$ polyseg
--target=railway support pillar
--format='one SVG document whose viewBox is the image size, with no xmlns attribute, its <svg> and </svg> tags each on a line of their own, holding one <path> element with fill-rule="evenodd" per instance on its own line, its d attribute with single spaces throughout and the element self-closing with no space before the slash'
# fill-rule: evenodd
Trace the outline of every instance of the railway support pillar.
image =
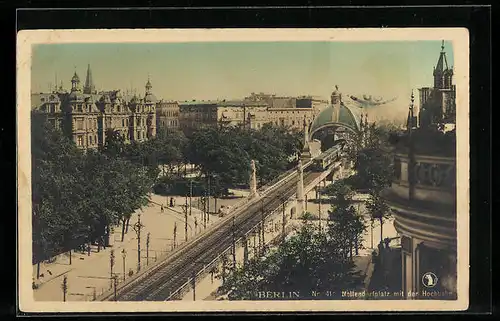
<svg viewBox="0 0 500 321">
<path fill-rule="evenodd" d="M 255 161 L 253 160 L 251 160 L 251 168 L 250 187 L 250 198 L 253 198 L 258 197 L 257 187 L 256 170 Z"/>
<path fill-rule="evenodd" d="M 305 202 L 304 188 L 303 169 L 302 162 L 303 161 L 299 160 L 298 165 L 298 178 L 296 198 L 297 200 L 297 208 L 296 213 L 297 217 L 301 217 L 302 216 L 304 212 Z"/>
<path fill-rule="evenodd" d="M 300 154 L 300 160 L 304 161 L 305 162 L 309 161 L 312 157 L 311 151 L 310 150 L 309 141 L 308 128 L 307 124 L 306 115 L 304 115 L 303 127 L 303 131 L 304 135 L 303 138 L 303 148 Z"/>
</svg>

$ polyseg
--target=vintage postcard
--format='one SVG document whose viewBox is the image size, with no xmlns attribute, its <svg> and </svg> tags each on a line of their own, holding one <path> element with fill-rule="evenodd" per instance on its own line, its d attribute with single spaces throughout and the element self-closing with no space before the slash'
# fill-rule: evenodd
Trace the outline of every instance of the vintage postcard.
<svg viewBox="0 0 500 321">
<path fill-rule="evenodd" d="M 18 277 L 19 309 L 24 312 L 335 311 L 454 311 L 467 309 L 469 300 L 469 32 L 462 28 L 393 29 L 226 29 L 36 30 L 19 32 L 17 45 L 18 197 Z"/>
</svg>

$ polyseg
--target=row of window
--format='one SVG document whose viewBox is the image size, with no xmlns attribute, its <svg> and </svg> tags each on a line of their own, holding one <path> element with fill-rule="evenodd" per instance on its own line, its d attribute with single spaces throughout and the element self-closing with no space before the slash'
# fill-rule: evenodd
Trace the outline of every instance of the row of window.
<svg viewBox="0 0 500 321">
<path fill-rule="evenodd" d="M 178 117 L 179 115 L 179 111 L 170 111 L 172 110 L 168 111 L 169 110 L 165 111 L 163 115 L 166 117 Z"/>
<path fill-rule="evenodd" d="M 162 120 L 161 123 L 162 126 L 174 127 L 178 126 L 178 121 L 176 120 Z"/>
<path fill-rule="evenodd" d="M 78 135 L 76 141 L 77 146 L 82 146 L 80 147 L 87 146 L 94 146 L 98 144 L 98 140 L 97 135 L 87 135 L 89 136 L 82 135 Z M 137 131 L 137 139 L 141 140 L 147 138 L 147 134 L 141 131 Z M 126 140 L 127 140 L 130 133 L 131 132 L 128 131 L 124 132 L 119 132 L 119 133 L 125 141 Z M 87 139 L 87 141 L 85 141 L 85 136 Z"/>
<path fill-rule="evenodd" d="M 95 135 L 91 135 L 87 136 L 87 146 L 93 146 L 97 145 L 98 141 L 97 136 Z M 78 137 L 77 135 L 77 140 L 76 142 L 77 146 L 85 146 L 85 136 L 81 135 L 79 135 Z"/>
</svg>

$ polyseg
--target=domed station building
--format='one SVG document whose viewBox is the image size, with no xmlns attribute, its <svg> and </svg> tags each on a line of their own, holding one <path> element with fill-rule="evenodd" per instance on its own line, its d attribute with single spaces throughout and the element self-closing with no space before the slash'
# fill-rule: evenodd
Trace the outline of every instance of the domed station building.
<svg viewBox="0 0 500 321">
<path fill-rule="evenodd" d="M 395 229 L 401 237 L 401 249 L 402 291 L 406 299 L 456 299 L 457 261 L 456 149 L 455 122 L 455 86 L 451 84 L 453 72 L 448 67 L 443 46 L 437 65 L 434 69 L 434 88 L 424 88 L 420 90 L 420 114 L 415 111 L 413 93 L 408 114 L 407 132 L 394 140 L 394 175 L 392 186 L 381 193 L 392 211 Z"/>
<path fill-rule="evenodd" d="M 366 114 L 363 122 L 363 116 L 362 109 L 348 96 L 344 98 L 336 85 L 334 90 L 331 95 L 330 104 L 319 113 L 315 117 L 308 129 L 309 141 L 317 140 L 321 141 L 321 149 L 324 151 L 333 145 L 336 140 L 345 139 L 347 144 L 344 150 L 357 149 L 359 144 L 363 142 L 363 138 L 367 135 L 368 124 Z"/>
</svg>

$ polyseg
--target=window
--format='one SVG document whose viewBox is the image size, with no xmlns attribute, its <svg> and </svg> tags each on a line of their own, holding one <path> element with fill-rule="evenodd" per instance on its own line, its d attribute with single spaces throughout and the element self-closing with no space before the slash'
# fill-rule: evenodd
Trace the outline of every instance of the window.
<svg viewBox="0 0 500 321">
<path fill-rule="evenodd" d="M 77 145 L 79 146 L 83 146 L 84 143 L 83 136 L 77 136 Z"/>
<path fill-rule="evenodd" d="M 76 122 L 76 126 L 78 130 L 82 130 L 84 126 L 83 119 L 77 119 Z"/>
<path fill-rule="evenodd" d="M 93 145 L 93 137 L 91 136 L 89 136 L 89 145 Z"/>
<path fill-rule="evenodd" d="M 122 127 L 125 127 L 125 121 L 126 120 L 122 119 Z"/>
</svg>

